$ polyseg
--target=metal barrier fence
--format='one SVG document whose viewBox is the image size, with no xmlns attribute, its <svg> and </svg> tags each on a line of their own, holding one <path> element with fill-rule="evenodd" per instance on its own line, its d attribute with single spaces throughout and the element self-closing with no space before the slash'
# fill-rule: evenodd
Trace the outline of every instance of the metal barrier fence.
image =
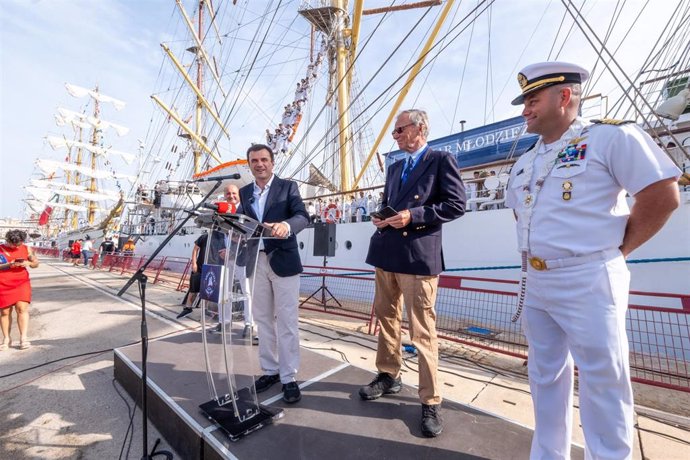
<svg viewBox="0 0 690 460">
<path fill-rule="evenodd" d="M 444 275 L 440 277 L 436 304 L 438 333 L 440 338 L 520 358 L 527 359 L 527 343 L 519 324 L 510 320 L 516 304 L 516 292 L 517 281 Z M 690 295 L 630 291 L 630 302 L 626 323 L 630 347 L 631 374 L 634 381 L 690 393 Z M 376 323 L 372 306 L 374 291 L 373 271 L 344 268 L 306 266 L 301 278 L 301 309 L 319 311 L 334 315 L 359 319 L 369 323 L 369 334 L 376 334 Z M 190 259 L 178 257 L 158 257 L 148 266 L 146 273 L 153 284 L 162 283 L 173 286 L 179 291 L 187 289 L 191 263 Z M 133 273 L 146 262 L 144 256 L 107 255 L 100 261 L 95 256 L 90 265 L 92 269 L 106 270 L 124 275 Z M 39 254 L 58 257 L 59 251 L 48 248 L 33 248 Z"/>
<path fill-rule="evenodd" d="M 519 281 L 442 275 L 440 279 L 436 303 L 438 336 L 444 339 L 505 354 L 523 359 L 527 359 L 527 342 L 519 324 L 511 321 L 517 300 L 516 288 Z M 690 392 L 690 295 L 631 291 L 630 303 L 626 321 L 626 327 L 629 339 L 632 381 L 683 391 Z M 327 313 L 369 320 L 369 333 L 377 333 L 372 305 L 374 288 L 373 271 L 355 270 L 333 267 L 305 267 L 301 287 L 302 296 L 313 296 L 302 304 L 302 308 L 321 309 Z M 406 315 L 403 311 L 403 320 L 406 325 Z"/>
</svg>

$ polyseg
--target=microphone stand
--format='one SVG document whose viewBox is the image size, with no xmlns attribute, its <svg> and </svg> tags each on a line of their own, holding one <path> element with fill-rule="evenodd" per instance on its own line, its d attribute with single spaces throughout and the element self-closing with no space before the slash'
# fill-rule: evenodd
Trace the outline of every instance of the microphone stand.
<svg viewBox="0 0 690 460">
<path fill-rule="evenodd" d="M 147 454 L 148 446 L 148 418 L 147 395 L 147 367 L 148 335 L 146 313 L 145 291 L 146 289 L 147 277 L 144 273 L 146 269 L 154 259 L 170 241 L 184 226 L 194 214 L 202 205 L 220 186 L 223 179 L 217 181 L 213 187 L 209 192 L 198 204 L 193 207 L 189 213 L 149 257 L 147 261 L 137 270 L 117 294 L 120 298 L 136 280 L 138 283 L 142 309 L 141 324 L 141 346 L 142 396 L 142 441 L 143 447 L 141 460 L 151 460 L 160 454 L 168 459 L 173 459 L 173 454 L 165 450 L 155 451 L 161 439 L 157 439 L 150 454 Z"/>
</svg>

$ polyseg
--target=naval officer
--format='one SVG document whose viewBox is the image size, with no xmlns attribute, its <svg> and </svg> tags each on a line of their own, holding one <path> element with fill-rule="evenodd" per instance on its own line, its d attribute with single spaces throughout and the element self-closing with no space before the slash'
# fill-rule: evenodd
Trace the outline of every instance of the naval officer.
<svg viewBox="0 0 690 460">
<path fill-rule="evenodd" d="M 517 220 L 518 241 L 523 260 L 523 303 L 523 328 L 529 344 L 528 370 L 536 423 L 531 452 L 531 459 L 564 459 L 570 456 L 573 395 L 574 365 L 578 366 L 581 421 L 585 438 L 587 459 L 627 459 L 632 457 L 633 429 L 633 395 L 630 381 L 628 347 L 625 325 L 630 275 L 625 262 L 626 257 L 660 230 L 680 201 L 676 181 L 681 173 L 648 136 L 634 124 L 610 120 L 589 123 L 578 116 L 581 97 L 581 85 L 590 75 L 581 66 L 560 62 L 544 62 L 527 66 L 517 75 L 522 92 L 512 103 L 522 104 L 528 132 L 541 135 L 536 145 L 522 156 L 512 170 L 505 204 L 514 210 Z M 624 192 L 635 198 L 632 208 L 627 205 Z"/>
</svg>

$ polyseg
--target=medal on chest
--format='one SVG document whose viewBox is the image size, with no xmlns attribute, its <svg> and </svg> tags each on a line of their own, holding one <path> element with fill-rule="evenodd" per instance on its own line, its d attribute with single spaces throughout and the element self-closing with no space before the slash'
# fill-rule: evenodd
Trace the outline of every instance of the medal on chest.
<svg viewBox="0 0 690 460">
<path fill-rule="evenodd" d="M 563 192 L 562 193 L 562 199 L 566 201 L 569 201 L 572 197 L 572 193 L 573 185 L 571 181 L 564 181 L 562 185 Z"/>
</svg>

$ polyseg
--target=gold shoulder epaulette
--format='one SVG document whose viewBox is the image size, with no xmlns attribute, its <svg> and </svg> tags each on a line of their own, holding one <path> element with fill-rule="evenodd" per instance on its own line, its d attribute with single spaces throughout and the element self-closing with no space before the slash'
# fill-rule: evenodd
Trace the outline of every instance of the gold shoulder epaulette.
<svg viewBox="0 0 690 460">
<path fill-rule="evenodd" d="M 616 125 L 616 126 L 630 123 L 634 123 L 634 121 L 632 120 L 626 120 L 610 119 L 606 118 L 604 119 L 596 119 L 590 120 L 593 124 L 597 124 Z"/>
</svg>

